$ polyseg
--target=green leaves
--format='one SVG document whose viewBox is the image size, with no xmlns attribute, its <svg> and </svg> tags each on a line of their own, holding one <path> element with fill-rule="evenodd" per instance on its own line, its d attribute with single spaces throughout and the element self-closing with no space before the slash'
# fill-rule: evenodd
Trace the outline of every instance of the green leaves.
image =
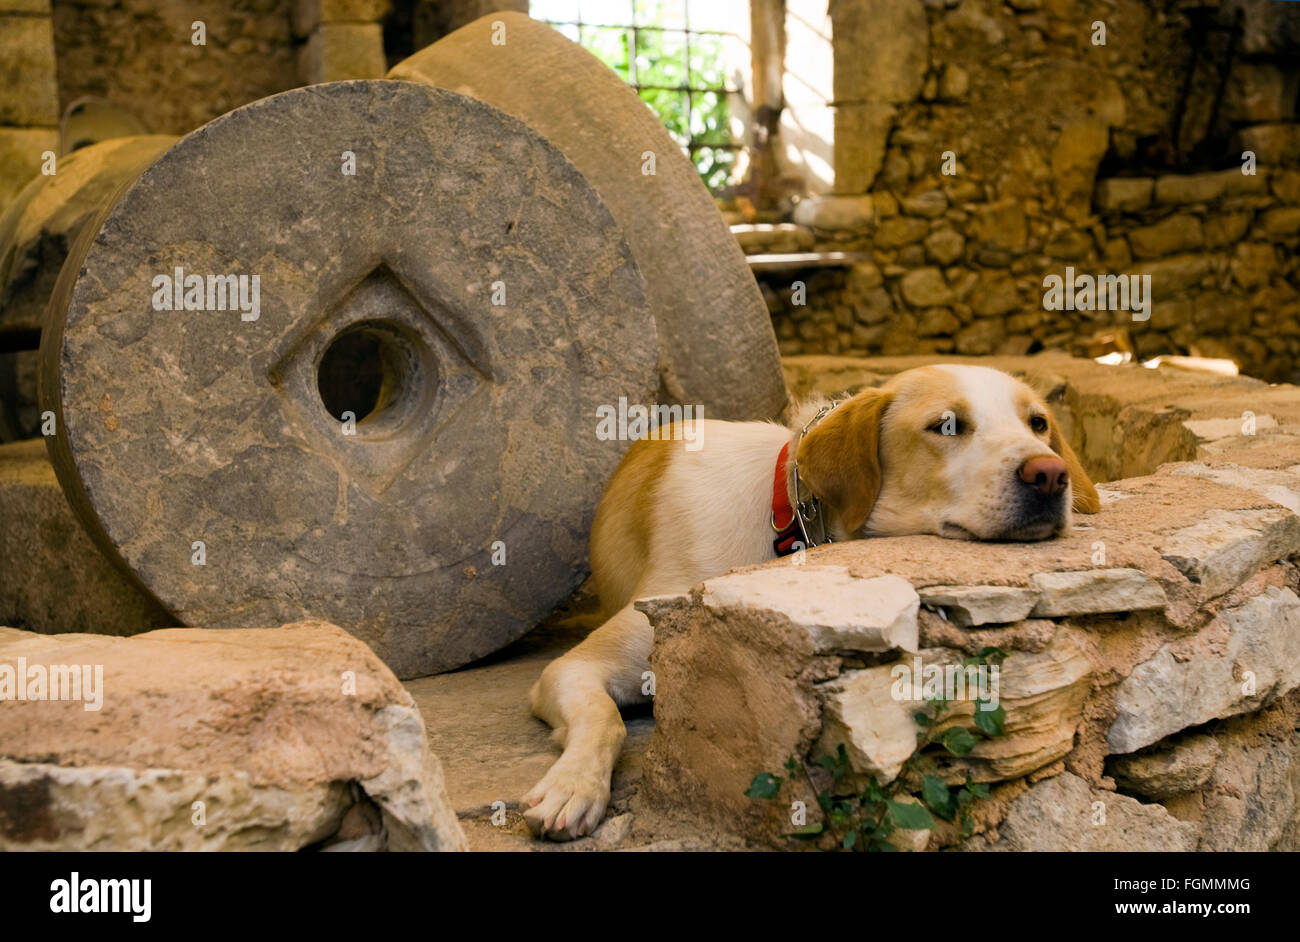
<svg viewBox="0 0 1300 942">
<path fill-rule="evenodd" d="M 924 805 L 917 803 L 911 803 L 889 800 L 885 803 L 892 821 L 898 828 L 912 830 L 924 830 L 931 829 L 936 826 L 933 818 Z"/>
<path fill-rule="evenodd" d="M 744 793 L 748 798 L 768 800 L 778 797 L 783 779 L 768 772 L 760 772 L 753 779 Z"/>
<path fill-rule="evenodd" d="M 976 705 L 974 716 L 975 725 L 982 732 L 991 737 L 1004 735 L 1005 711 L 1000 705 L 991 709 L 985 709 L 990 705 L 984 701 L 978 701 Z"/>
<path fill-rule="evenodd" d="M 944 820 L 949 821 L 953 820 L 958 810 L 957 801 L 947 785 L 940 778 L 928 775 L 923 778 L 922 787 L 922 798 L 927 806 L 936 814 Z"/>
<path fill-rule="evenodd" d="M 960 786 L 946 784 L 963 764 L 953 762 L 944 755 L 960 758 L 969 755 L 981 739 L 1005 735 L 1006 710 L 987 701 L 977 701 L 970 723 L 962 712 L 951 712 L 953 702 L 939 697 L 928 697 L 924 709 L 913 713 L 918 729 L 916 750 L 905 760 L 897 775 L 883 786 L 875 776 L 855 776 L 845 745 L 839 745 L 834 756 L 821 755 L 807 765 L 792 755 L 783 766 L 791 782 L 805 774 L 816 793 L 823 820 L 801 826 L 786 836 L 815 843 L 820 849 L 856 852 L 897 852 L 889 838 L 896 830 L 939 830 L 940 835 L 951 835 L 951 829 L 941 827 L 936 818 L 954 826 L 963 837 L 971 835 L 974 825 L 970 812 L 976 801 L 989 799 L 989 785 L 974 782 L 968 770 Z M 759 773 L 744 794 L 757 799 L 776 799 L 786 779 L 769 773 Z M 990 646 L 966 661 L 967 665 L 999 661 L 1007 656 L 1001 649 Z M 860 782 L 855 793 L 846 786 Z M 943 754 L 929 747 L 940 746 Z"/>
<path fill-rule="evenodd" d="M 952 727 L 944 733 L 941 742 L 945 749 L 953 755 L 960 757 L 968 754 L 978 742 L 969 731 L 962 727 Z"/>
</svg>

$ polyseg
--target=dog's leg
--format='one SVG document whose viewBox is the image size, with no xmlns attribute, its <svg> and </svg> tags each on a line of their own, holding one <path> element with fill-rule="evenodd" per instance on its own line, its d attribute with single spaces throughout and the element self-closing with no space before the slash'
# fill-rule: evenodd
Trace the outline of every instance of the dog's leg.
<svg viewBox="0 0 1300 942">
<path fill-rule="evenodd" d="M 524 816 L 534 835 L 565 841 L 590 833 L 603 818 L 610 795 L 611 774 L 627 733 L 618 706 L 647 700 L 641 693 L 641 675 L 647 667 L 654 632 L 645 616 L 628 604 L 572 650 L 548 665 L 530 693 L 533 713 L 550 724 L 563 748 L 562 755 L 523 800 L 529 807 Z"/>
</svg>

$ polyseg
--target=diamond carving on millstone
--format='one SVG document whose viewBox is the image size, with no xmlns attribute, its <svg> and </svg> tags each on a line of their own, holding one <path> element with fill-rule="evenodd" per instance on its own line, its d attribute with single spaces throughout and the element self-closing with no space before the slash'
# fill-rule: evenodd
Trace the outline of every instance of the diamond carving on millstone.
<svg viewBox="0 0 1300 942">
<path fill-rule="evenodd" d="M 293 431 L 312 449 L 333 459 L 341 472 L 373 495 L 381 494 L 437 434 L 440 427 L 486 385 L 484 373 L 444 327 L 435 311 L 441 312 L 438 303 L 424 304 L 385 263 L 380 264 L 364 277 L 318 321 L 296 338 L 267 374 Z"/>
</svg>

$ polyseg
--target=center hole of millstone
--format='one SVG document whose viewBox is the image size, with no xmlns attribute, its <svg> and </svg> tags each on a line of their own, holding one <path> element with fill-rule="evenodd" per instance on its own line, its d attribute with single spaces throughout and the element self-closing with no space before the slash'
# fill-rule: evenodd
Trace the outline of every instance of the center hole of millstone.
<svg viewBox="0 0 1300 942">
<path fill-rule="evenodd" d="M 352 325 L 340 332 L 326 347 L 317 366 L 317 388 L 326 411 L 339 422 L 354 420 L 358 437 L 369 437 L 394 431 L 425 401 L 432 378 L 432 367 L 424 345 L 416 335 L 400 325 L 378 321 L 367 321 Z"/>
</svg>

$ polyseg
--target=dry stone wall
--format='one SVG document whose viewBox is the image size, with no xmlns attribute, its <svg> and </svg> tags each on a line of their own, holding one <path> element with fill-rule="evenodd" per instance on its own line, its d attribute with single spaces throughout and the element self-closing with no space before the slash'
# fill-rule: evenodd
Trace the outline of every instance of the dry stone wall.
<svg viewBox="0 0 1300 942">
<path fill-rule="evenodd" d="M 1024 353 L 1051 348 L 1085 355 L 1110 349 L 1097 336 L 1127 330 L 1121 342 L 1143 357 L 1174 353 L 1233 358 L 1249 374 L 1288 382 L 1299 377 L 1300 130 L 1296 110 L 1300 8 L 1257 0 L 1195 6 L 1122 0 L 1098 6 L 1070 0 L 923 2 L 919 0 L 842 0 L 831 5 L 835 59 L 835 195 L 804 200 L 793 209 L 793 226 L 743 234 L 751 252 L 844 251 L 863 253 L 853 267 L 761 274 L 783 354 Z M 1153 303 L 1144 321 L 1125 310 L 1046 310 L 1044 278 L 1076 273 L 1150 275 Z M 1213 77 L 1222 74 L 1227 88 L 1216 110 Z M 1254 174 L 1242 174 L 1244 151 L 1254 154 Z M 1093 44 L 1098 21 L 1106 25 L 1105 45 Z"/>
</svg>

